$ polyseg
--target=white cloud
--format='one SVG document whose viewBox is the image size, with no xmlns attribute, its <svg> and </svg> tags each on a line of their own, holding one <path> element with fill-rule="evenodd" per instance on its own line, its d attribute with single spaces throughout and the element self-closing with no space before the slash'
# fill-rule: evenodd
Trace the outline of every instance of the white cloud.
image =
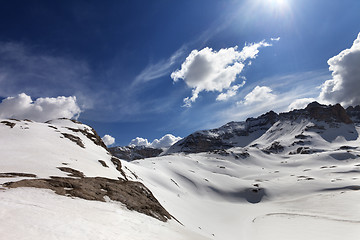
<svg viewBox="0 0 360 240">
<path fill-rule="evenodd" d="M 297 99 L 290 104 L 288 108 L 289 111 L 296 109 L 302 109 L 306 107 L 309 103 L 316 101 L 318 101 L 317 99 L 313 98 L 300 98 L 302 99 Z"/>
<path fill-rule="evenodd" d="M 147 139 L 142 138 L 140 137 L 136 137 L 134 140 L 133 138 L 129 144 L 129 146 L 144 146 L 148 147 L 150 144 Z"/>
<path fill-rule="evenodd" d="M 181 137 L 175 137 L 175 136 L 171 134 L 167 134 L 158 140 L 159 139 L 155 139 L 151 144 L 152 147 L 157 148 L 164 148 L 169 147 L 178 141 L 182 139 Z"/>
<path fill-rule="evenodd" d="M 162 77 L 170 73 L 171 69 L 171 68 L 178 60 L 182 55 L 183 57 L 185 47 L 182 47 L 179 49 L 167 59 L 166 60 L 162 60 L 154 64 L 150 64 L 136 76 L 136 77 L 133 84 L 137 84 L 143 82 L 148 82 L 148 81 Z"/>
<path fill-rule="evenodd" d="M 276 37 L 278 38 L 270 38 L 271 41 L 279 41 L 280 39 L 280 37 Z"/>
<path fill-rule="evenodd" d="M 175 82 L 183 78 L 188 87 L 192 88 L 192 96 L 184 99 L 185 106 L 189 107 L 198 97 L 200 92 L 205 91 L 216 91 L 221 93 L 230 89 L 229 94 L 225 93 L 219 99 L 224 99 L 229 95 L 233 94 L 234 90 L 231 92 L 231 85 L 236 81 L 238 76 L 242 71 L 245 66 L 245 61 L 249 59 L 255 59 L 259 51 L 259 47 L 266 47 L 272 45 L 264 41 L 256 43 L 246 44 L 240 52 L 237 46 L 223 49 L 216 51 L 211 48 L 207 47 L 199 51 L 197 50 L 193 50 L 182 64 L 180 69 L 172 72 L 171 77 Z"/>
<path fill-rule="evenodd" d="M 109 135 L 104 135 L 102 138 L 102 139 L 106 146 L 109 146 L 115 143 L 115 138 Z"/>
<path fill-rule="evenodd" d="M 182 139 L 181 137 L 177 137 L 171 134 L 167 134 L 162 137 L 163 138 L 157 139 L 156 139 L 152 142 L 151 143 L 146 139 L 139 137 L 137 137 L 130 142 L 129 146 L 144 146 L 154 148 L 167 148 L 169 147 L 178 141 Z"/>
<path fill-rule="evenodd" d="M 34 101 L 32 101 L 31 97 L 23 93 L 13 97 L 9 97 L 3 100 L 0 104 L 0 118 L 5 118 L 28 119 L 43 122 L 48 120 L 65 117 L 66 118 L 73 118 L 77 119 L 80 115 L 81 111 L 76 101 L 76 97 L 72 96 L 68 97 L 60 96 L 56 98 L 39 98 Z"/>
<path fill-rule="evenodd" d="M 324 82 L 321 88 L 321 92 L 319 98 L 321 101 L 331 103 L 340 103 L 345 106 L 350 105 L 356 105 L 360 104 L 360 96 L 359 92 L 360 86 L 360 33 L 359 33 L 351 48 L 344 50 L 337 55 L 333 57 L 328 60 L 329 70 L 332 71 L 332 79 Z"/>
<path fill-rule="evenodd" d="M 255 103 L 261 103 L 273 101 L 276 99 L 276 95 L 272 93 L 272 89 L 266 86 L 256 86 L 252 91 L 245 96 L 243 101 L 239 102 L 239 104 L 247 105 L 251 105 Z"/>
<path fill-rule="evenodd" d="M 238 85 L 233 85 L 235 86 L 229 87 L 231 88 L 226 91 L 228 92 L 222 93 L 221 93 L 217 96 L 216 100 L 219 101 L 225 101 L 229 99 L 229 98 L 234 96 L 236 95 L 239 88 L 244 86 L 245 82 L 244 80 L 243 83 Z"/>
</svg>

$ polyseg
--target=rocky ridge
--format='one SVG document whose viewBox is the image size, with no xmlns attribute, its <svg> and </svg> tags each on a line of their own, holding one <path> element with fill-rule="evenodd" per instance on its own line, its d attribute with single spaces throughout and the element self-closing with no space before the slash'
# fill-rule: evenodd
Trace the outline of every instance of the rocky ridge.
<svg viewBox="0 0 360 240">
<path fill-rule="evenodd" d="M 109 152 L 114 156 L 120 159 L 126 160 L 127 161 L 131 161 L 141 159 L 150 158 L 158 156 L 163 152 L 163 150 L 158 148 L 153 148 L 142 146 L 125 146 L 123 147 L 113 147 L 109 148 Z"/>
<path fill-rule="evenodd" d="M 266 132 L 277 122 L 307 120 L 324 122 L 335 128 L 340 124 L 360 124 L 360 106 L 353 107 L 349 107 L 345 110 L 340 104 L 332 105 L 323 105 L 316 102 L 311 102 L 306 108 L 278 114 L 272 111 L 271 111 L 256 118 L 249 118 L 243 122 L 231 122 L 226 124 L 219 128 L 208 130 L 198 131 L 184 138 L 170 147 L 166 153 L 170 154 L 178 152 L 190 153 L 194 153 L 228 149 L 234 147 L 242 147 L 246 146 Z M 269 149 L 272 149 L 270 145 Z"/>
</svg>

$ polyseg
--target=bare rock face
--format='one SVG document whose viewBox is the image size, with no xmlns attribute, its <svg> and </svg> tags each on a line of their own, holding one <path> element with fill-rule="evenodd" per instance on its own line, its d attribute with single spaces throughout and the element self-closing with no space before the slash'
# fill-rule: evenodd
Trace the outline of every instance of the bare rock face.
<svg viewBox="0 0 360 240">
<path fill-rule="evenodd" d="M 17 162 L 12 166 L 13 170 L 1 172 L 0 167 L 0 178 L 11 178 L 11 182 L 0 184 L 0 187 L 12 188 L 29 187 L 49 189 L 60 195 L 104 202 L 109 200 L 121 202 L 130 210 L 137 211 L 165 222 L 172 217 L 161 205 L 147 187 L 139 182 L 129 180 L 124 170 L 120 159 L 112 157 L 104 143 L 94 129 L 79 122 L 67 119 L 58 119 L 44 123 L 35 123 L 24 120 L 8 120 L 0 122 L 2 132 L 0 136 L 4 137 L 14 129 L 25 129 L 17 134 L 18 140 L 23 139 L 22 134 L 26 134 L 33 137 L 23 143 L 29 144 L 38 154 L 27 154 L 26 150 L 21 151 L 22 144 L 12 143 L 15 147 L 15 151 L 19 150 L 21 157 L 15 157 L 15 159 L 8 160 Z M 33 169 L 33 172 L 27 172 L 18 171 L 16 166 L 22 166 L 22 171 L 28 160 L 31 160 L 36 167 L 32 166 L 29 170 Z M 44 139 L 59 139 L 59 141 L 49 145 L 35 144 L 44 141 Z M 59 159 L 54 157 L 48 161 L 42 161 L 40 156 L 46 156 L 50 154 L 52 156 L 60 156 Z M 102 173 L 103 167 L 113 172 L 110 179 L 106 172 Z M 14 152 L 14 148 L 6 148 L 6 144 L 2 151 L 10 151 Z M 56 176 L 54 169 L 61 171 L 62 173 Z M 3 159 L 0 163 L 6 164 L 6 160 Z M 114 170 L 120 173 L 113 176 Z M 46 174 L 47 170 L 51 172 L 51 175 Z M 39 178 L 40 174 L 47 177 Z M 73 168 L 72 166 L 75 161 L 77 163 Z M 76 124 L 69 123 L 69 120 Z M 88 170 L 88 163 L 91 167 Z M 77 156 L 87 156 L 82 158 Z M 41 159 L 36 162 L 36 158 Z M 32 125 L 36 124 L 36 128 Z"/>
<path fill-rule="evenodd" d="M 133 147 L 129 146 L 124 146 L 126 147 L 115 147 L 109 148 L 110 153 L 114 156 L 121 159 L 128 161 L 130 161 L 147 158 L 156 157 L 160 155 L 163 151 L 162 149 L 145 147 L 146 146 L 137 146 Z"/>
<path fill-rule="evenodd" d="M 49 189 L 53 190 L 57 194 L 67 196 L 76 197 L 88 200 L 100 201 L 105 202 L 107 196 L 110 200 L 121 202 L 130 210 L 134 210 L 152 217 L 164 222 L 171 218 L 171 216 L 161 205 L 153 195 L 150 190 L 141 183 L 137 182 L 122 180 L 117 180 L 100 177 L 81 177 L 77 178 L 57 177 L 53 177 L 50 179 L 28 179 L 15 182 L 11 182 L 3 184 L 6 187 L 10 188 L 27 187 L 31 187 Z"/>
<path fill-rule="evenodd" d="M 350 106 L 346 109 L 346 111 L 348 115 L 354 123 L 360 123 L 360 105 L 358 105 L 354 107 Z"/>
<path fill-rule="evenodd" d="M 284 146 L 282 146 L 279 142 L 275 142 L 271 144 L 272 145 L 262 150 L 264 152 L 268 154 L 274 153 L 275 154 L 279 153 L 283 151 L 284 151 Z"/>
<path fill-rule="evenodd" d="M 324 121 L 329 122 L 333 121 L 342 123 L 349 124 L 353 123 L 349 116 L 348 115 L 345 109 L 339 104 L 327 106 L 326 105 L 322 105 L 316 102 L 313 102 L 308 105 L 305 109 L 309 114 L 310 117 L 320 121 Z"/>
<path fill-rule="evenodd" d="M 234 147 L 242 147 L 251 142 L 251 136 L 260 135 L 266 132 L 272 125 L 278 121 L 294 121 L 304 119 L 322 121 L 330 124 L 330 126 L 335 127 L 340 123 L 349 124 L 353 124 L 353 120 L 360 123 L 360 106 L 354 107 L 356 108 L 351 107 L 346 110 L 339 104 L 333 105 L 323 105 L 316 102 L 312 102 L 304 109 L 299 109 L 288 112 L 278 114 L 272 111 L 271 111 L 256 118 L 249 118 L 244 122 L 230 122 L 219 128 L 208 130 L 199 131 L 189 135 L 172 146 L 170 148 L 166 153 L 174 153 L 178 152 L 191 153 L 205 152 L 228 149 Z M 274 149 L 264 149 L 265 152 L 273 153 L 281 150 L 278 146 L 274 146 Z M 298 136 L 298 138 L 306 138 L 306 136 Z M 243 137 L 242 141 L 237 141 Z M 317 129 L 320 131 L 326 129 Z M 249 139 L 248 143 L 245 138 Z"/>
<path fill-rule="evenodd" d="M 256 132 L 261 133 L 265 133 L 278 119 L 278 114 L 272 111 L 271 111 L 256 118 L 249 118 L 244 122 L 230 122 L 226 124 L 219 128 L 209 130 L 199 131 L 192 134 L 176 143 L 168 149 L 168 153 L 181 152 L 190 153 L 209 152 L 207 151 L 222 150 L 227 149 L 238 146 L 243 146 L 251 142 L 251 135 Z M 244 138 L 240 143 L 239 138 Z"/>
</svg>

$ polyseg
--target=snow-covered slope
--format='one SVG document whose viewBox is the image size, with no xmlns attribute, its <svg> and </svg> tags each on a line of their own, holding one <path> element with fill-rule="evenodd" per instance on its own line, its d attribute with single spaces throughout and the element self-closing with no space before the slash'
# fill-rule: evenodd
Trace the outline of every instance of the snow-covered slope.
<svg viewBox="0 0 360 240">
<path fill-rule="evenodd" d="M 90 177 L 101 176 L 113 179 L 124 178 L 120 172 L 115 168 L 111 161 L 111 156 L 100 139 L 89 126 L 77 123 L 67 119 L 60 119 L 45 123 L 41 123 L 28 121 L 6 120 L 0 120 L 1 142 L 0 146 L 1 158 L 1 172 L 17 172 L 34 174 L 40 178 L 49 178 L 50 176 L 67 177 L 68 173 L 58 168 L 66 167 L 81 171 L 85 176 Z M 109 167 L 103 167 L 101 161 Z"/>
<path fill-rule="evenodd" d="M 341 115 L 342 110 L 327 106 L 318 106 L 314 104 L 310 107 L 321 107 L 320 111 L 296 111 L 289 114 L 284 114 L 258 138 L 251 140 L 245 147 L 225 147 L 202 153 L 175 153 L 171 155 L 125 163 L 127 167 L 132 169 L 139 180 L 143 181 L 161 200 L 161 204 L 182 222 L 184 226 L 213 239 L 242 239 L 246 240 L 253 239 L 327 239 L 358 239 L 360 232 L 360 126 L 348 121 L 347 117 Z M 224 136 L 218 128 L 214 132 L 220 136 Z M 212 130 L 200 133 L 209 136 Z"/>
<path fill-rule="evenodd" d="M 172 217 L 159 203 L 149 190 L 141 183 L 129 180 L 130 170 L 123 168 L 120 160 L 111 156 L 106 147 L 93 129 L 83 124 L 66 119 L 60 119 L 43 123 L 3 119 L 0 124 L 0 219 L 2 223 L 0 227 L 0 239 L 155 239 L 205 239 L 200 236 L 187 230 L 174 220 L 166 221 Z"/>
<path fill-rule="evenodd" d="M 166 155 L 128 162 L 112 157 L 93 129 L 85 125 L 64 119 L 44 123 L 10 120 L 0 120 L 0 201 L 0 236 L 10 239 L 182 239 L 270 240 L 274 239 L 358 240 L 360 233 L 360 128 L 358 107 L 345 110 L 339 105 L 329 106 L 312 103 L 307 108 L 279 114 L 270 112 L 257 118 L 251 118 L 244 122 L 232 122 L 216 129 L 196 132 L 171 147 Z"/>
<path fill-rule="evenodd" d="M 188 228 L 215 239 L 351 239 L 358 239 L 360 228 L 360 189 L 360 139 L 352 141 L 342 142 L 334 141 L 332 146 L 320 151 L 309 151 L 309 154 L 289 154 L 292 149 L 275 154 L 266 152 L 256 147 L 234 148 L 216 153 L 180 154 L 130 162 L 124 164 L 134 170 L 136 174 L 154 193 L 161 200 L 161 204 Z M 318 149 L 322 146 L 323 142 L 319 141 Z M 266 147 L 266 142 L 259 142 Z"/>
</svg>

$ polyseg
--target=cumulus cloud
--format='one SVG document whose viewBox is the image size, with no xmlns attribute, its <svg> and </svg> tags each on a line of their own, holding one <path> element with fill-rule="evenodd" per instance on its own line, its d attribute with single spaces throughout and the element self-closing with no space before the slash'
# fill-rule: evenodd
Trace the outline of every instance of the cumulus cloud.
<svg viewBox="0 0 360 240">
<path fill-rule="evenodd" d="M 360 104 L 360 96 L 359 92 L 360 86 L 360 32 L 350 48 L 344 50 L 337 55 L 333 57 L 328 60 L 329 70 L 332 71 L 332 79 L 328 80 L 324 82 L 321 88 L 321 92 L 319 97 L 320 101 L 332 103 L 340 103 L 345 106 L 350 105 L 356 105 Z"/>
<path fill-rule="evenodd" d="M 102 139 L 106 146 L 109 146 L 115 143 L 115 138 L 111 136 L 106 134 L 106 135 L 103 136 Z"/>
<path fill-rule="evenodd" d="M 150 144 L 148 140 L 140 137 L 136 137 L 134 140 L 133 138 L 129 144 L 129 146 L 146 146 L 146 147 L 150 146 Z"/>
<path fill-rule="evenodd" d="M 268 102 L 273 101 L 276 99 L 276 95 L 272 93 L 272 89 L 270 87 L 264 86 L 256 86 L 252 91 L 245 96 L 243 101 L 239 102 L 239 104 L 250 105 L 254 104 L 255 103 Z"/>
<path fill-rule="evenodd" d="M 29 96 L 24 93 L 20 93 L 15 97 L 9 97 L 3 100 L 0 104 L 0 118 L 5 118 L 28 119 L 41 122 L 53 119 L 65 117 L 66 118 L 73 118 L 77 119 L 81 112 L 81 110 L 76 101 L 76 97 L 74 96 L 67 97 L 61 96 L 54 98 L 37 98 L 34 102 Z"/>
<path fill-rule="evenodd" d="M 260 47 L 266 47 L 272 45 L 264 41 L 256 43 L 246 44 L 242 50 L 240 51 L 237 46 L 223 49 L 216 51 L 211 48 L 207 47 L 199 51 L 197 50 L 193 50 L 181 65 L 181 68 L 171 73 L 171 78 L 176 82 L 183 78 L 188 87 L 192 88 L 192 96 L 184 99 L 184 106 L 190 107 L 193 102 L 195 102 L 198 97 L 200 92 L 205 91 L 210 91 L 224 93 L 222 92 L 230 90 L 230 92 L 222 94 L 219 98 L 219 100 L 224 100 L 228 98 L 232 95 L 235 95 L 237 90 L 231 90 L 232 84 L 236 81 L 238 76 L 244 69 L 246 60 L 256 58 Z"/>
<path fill-rule="evenodd" d="M 302 99 L 297 99 L 290 104 L 288 108 L 289 111 L 296 109 L 302 109 L 306 107 L 309 103 L 316 101 L 318 101 L 317 99 L 313 98 L 300 98 Z"/>
<path fill-rule="evenodd" d="M 244 80 L 243 83 L 238 85 L 235 85 L 229 88 L 225 93 L 221 93 L 217 96 L 216 100 L 219 101 L 225 101 L 229 99 L 229 98 L 234 96 L 236 95 L 239 88 L 243 86 L 244 86 L 245 82 Z"/>
<path fill-rule="evenodd" d="M 154 148 L 167 148 L 169 147 L 178 141 L 182 139 L 181 137 L 177 137 L 171 134 L 167 134 L 162 137 L 163 138 L 157 139 L 156 139 L 152 142 L 150 142 L 146 139 L 139 137 L 137 137 L 130 142 L 129 146 L 142 146 Z"/>
</svg>

